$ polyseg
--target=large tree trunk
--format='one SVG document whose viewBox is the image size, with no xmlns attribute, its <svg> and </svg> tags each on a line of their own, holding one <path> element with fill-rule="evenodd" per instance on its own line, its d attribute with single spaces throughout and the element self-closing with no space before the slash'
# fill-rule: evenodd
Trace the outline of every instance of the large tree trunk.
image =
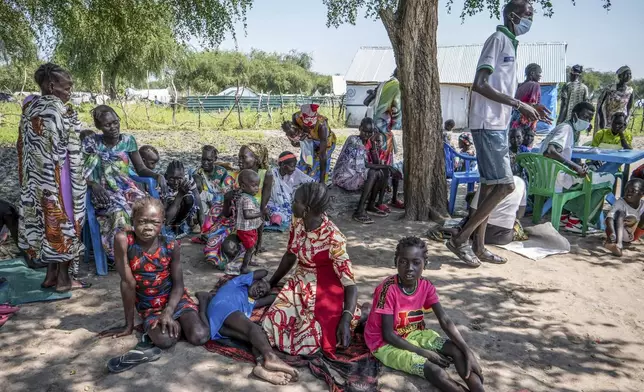
<svg viewBox="0 0 644 392">
<path fill-rule="evenodd" d="M 436 36 L 438 20 L 438 0 L 418 1 L 407 1 L 401 0 L 396 14 L 386 9 L 381 11 L 380 15 L 390 38 L 398 67 L 398 77 L 401 87 L 404 158 L 405 179 L 404 184 L 406 218 L 413 220 L 439 220 L 447 216 L 447 202 L 448 198 L 442 137 L 442 121 L 440 101 L 440 86 L 437 62 L 437 47 Z"/>
</svg>

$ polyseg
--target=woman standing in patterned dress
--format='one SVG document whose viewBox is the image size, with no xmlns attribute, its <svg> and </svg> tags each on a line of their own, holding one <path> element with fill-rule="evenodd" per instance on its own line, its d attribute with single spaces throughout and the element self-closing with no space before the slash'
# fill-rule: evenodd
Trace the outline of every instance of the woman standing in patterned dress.
<svg viewBox="0 0 644 392">
<path fill-rule="evenodd" d="M 79 136 L 74 126 L 77 122 L 75 113 L 64 104 L 70 100 L 73 83 L 70 73 L 55 64 L 49 63 L 40 66 L 33 77 L 41 89 L 42 96 L 35 98 L 24 106 L 19 126 L 18 153 L 18 166 L 21 191 L 19 210 L 19 246 L 33 262 L 47 264 L 47 274 L 42 284 L 44 288 L 55 288 L 59 293 L 86 286 L 83 282 L 72 280 L 69 273 L 69 266 L 77 263 L 84 249 L 81 238 L 82 227 L 85 219 L 85 199 L 86 185 L 83 175 L 83 166 Z"/>
<path fill-rule="evenodd" d="M 593 128 L 593 135 L 600 129 L 610 128 L 613 114 L 619 112 L 625 113 L 627 123 L 630 116 L 633 104 L 633 88 L 626 84 L 632 80 L 632 74 L 631 69 L 627 66 L 622 66 L 616 72 L 619 81 L 603 91 L 598 100 L 597 111 L 595 118 L 595 125 Z"/>
<path fill-rule="evenodd" d="M 327 217 L 325 213 L 330 204 L 330 198 L 324 185 L 317 183 L 307 183 L 298 188 L 294 196 L 293 207 L 294 220 L 291 225 L 288 247 L 277 270 L 269 282 L 274 288 L 284 276 L 298 263 L 292 277 L 288 279 L 264 318 L 263 328 L 272 346 L 290 355 L 307 355 L 321 350 L 328 356 L 334 359 L 336 347 L 348 347 L 350 343 L 351 330 L 357 326 L 361 312 L 357 307 L 357 289 L 352 269 L 352 265 L 346 250 L 346 239 L 336 226 Z"/>
</svg>

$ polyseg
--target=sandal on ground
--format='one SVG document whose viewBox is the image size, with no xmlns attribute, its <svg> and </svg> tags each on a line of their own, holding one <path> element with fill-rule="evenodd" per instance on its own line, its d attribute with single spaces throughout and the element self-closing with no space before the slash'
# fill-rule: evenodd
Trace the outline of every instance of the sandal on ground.
<svg viewBox="0 0 644 392">
<path fill-rule="evenodd" d="M 20 309 L 19 307 L 12 306 L 8 304 L 0 304 L 0 315 L 4 315 L 11 314 L 18 312 Z"/>
<path fill-rule="evenodd" d="M 447 248 L 451 251 L 462 261 L 468 266 L 474 268 L 480 267 L 481 263 L 477 256 L 473 253 L 471 246 L 467 242 L 457 247 L 452 241 L 452 238 L 445 243 Z"/>
<path fill-rule="evenodd" d="M 379 217 L 387 217 L 388 215 L 389 214 L 376 208 L 375 210 L 370 210 L 368 209 L 365 211 L 367 214 Z"/>
<path fill-rule="evenodd" d="M 133 368 L 138 365 L 149 362 L 157 361 L 161 355 L 161 350 L 157 346 L 141 350 L 134 349 L 129 351 L 125 354 L 118 357 L 113 358 L 108 361 L 107 366 L 108 370 L 112 373 L 120 373 Z"/>
<path fill-rule="evenodd" d="M 397 209 L 405 209 L 405 207 L 404 202 L 400 201 L 401 200 L 396 200 L 396 202 L 394 202 L 390 203 L 391 206 Z"/>
<path fill-rule="evenodd" d="M 196 244 L 206 244 L 206 242 L 202 236 L 199 236 L 191 238 L 190 242 Z"/>
<path fill-rule="evenodd" d="M 475 255 L 478 257 L 481 262 L 486 262 L 494 264 L 503 264 L 507 263 L 508 260 L 505 258 L 497 255 L 493 253 L 486 249 L 480 254 Z"/>
<path fill-rule="evenodd" d="M 391 213 L 391 209 L 386 205 L 385 204 L 381 204 L 376 206 L 377 209 L 384 212 L 388 214 Z"/>
<path fill-rule="evenodd" d="M 432 240 L 439 242 L 443 242 L 449 238 L 445 238 L 443 232 L 437 229 L 433 229 L 435 230 L 429 230 L 426 234 L 427 237 Z"/>
<path fill-rule="evenodd" d="M 359 223 L 364 224 L 372 224 L 375 222 L 370 217 L 366 215 L 362 215 L 362 216 L 354 214 L 352 217 L 353 220 Z"/>
</svg>

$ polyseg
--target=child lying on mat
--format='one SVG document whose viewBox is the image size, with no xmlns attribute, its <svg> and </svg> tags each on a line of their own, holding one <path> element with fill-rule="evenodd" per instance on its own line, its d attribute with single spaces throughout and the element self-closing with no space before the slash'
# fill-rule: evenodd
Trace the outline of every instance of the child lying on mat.
<svg viewBox="0 0 644 392">
<path fill-rule="evenodd" d="M 270 286 L 264 279 L 268 273 L 265 269 L 256 271 L 235 277 L 218 289 L 215 294 L 204 292 L 200 292 L 196 294 L 199 301 L 200 316 L 203 322 L 209 324 L 211 339 L 216 340 L 226 338 L 232 338 L 250 343 L 258 364 L 253 370 L 253 374 L 260 378 L 277 385 L 284 385 L 297 379 L 298 373 L 295 369 L 283 362 L 273 351 L 268 340 L 261 327 L 250 320 L 253 309 L 271 304 L 277 296 L 270 294 Z"/>
<path fill-rule="evenodd" d="M 626 185 L 624 197 L 616 201 L 607 216 L 606 221 L 606 234 L 607 238 L 604 246 L 617 256 L 622 256 L 623 243 L 631 243 L 638 240 L 644 232 L 644 180 L 637 178 L 632 178 Z"/>
<path fill-rule="evenodd" d="M 474 391 L 484 391 L 482 372 L 475 356 L 441 306 L 435 288 L 430 281 L 421 276 L 428 260 L 427 244 L 417 237 L 406 237 L 399 241 L 395 254 L 395 264 L 399 273 L 386 279 L 375 290 L 372 309 L 366 324 L 364 334 L 366 344 L 374 356 L 386 366 L 414 375 L 424 377 L 433 385 L 442 391 L 451 392 Z M 425 329 L 424 314 L 433 311 L 448 339 L 444 339 L 436 331 Z M 467 385 L 467 389 L 450 378 L 444 369 L 448 367 L 453 362 L 458 373 Z"/>
</svg>

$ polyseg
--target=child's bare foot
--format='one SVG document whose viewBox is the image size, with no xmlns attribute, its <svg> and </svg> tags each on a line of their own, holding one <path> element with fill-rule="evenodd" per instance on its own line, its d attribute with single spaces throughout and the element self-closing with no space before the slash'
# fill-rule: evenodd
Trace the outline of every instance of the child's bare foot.
<svg viewBox="0 0 644 392">
<path fill-rule="evenodd" d="M 210 300 L 211 295 L 210 294 L 209 292 L 198 292 L 194 295 L 197 297 L 199 304 L 200 308 L 202 306 L 207 306 Z"/>
<path fill-rule="evenodd" d="M 622 250 L 618 247 L 617 243 L 607 242 L 604 245 L 604 247 L 610 251 L 613 255 L 620 257 L 622 256 Z"/>
<path fill-rule="evenodd" d="M 285 385 L 289 383 L 292 379 L 291 375 L 283 372 L 273 372 L 266 369 L 260 365 L 256 365 L 252 373 L 257 377 L 264 380 L 276 385 Z"/>
<path fill-rule="evenodd" d="M 299 374 L 297 370 L 292 367 L 281 360 L 276 354 L 271 352 L 265 356 L 263 365 L 267 370 L 279 372 L 283 372 L 289 374 L 293 380 L 297 380 Z"/>
</svg>

